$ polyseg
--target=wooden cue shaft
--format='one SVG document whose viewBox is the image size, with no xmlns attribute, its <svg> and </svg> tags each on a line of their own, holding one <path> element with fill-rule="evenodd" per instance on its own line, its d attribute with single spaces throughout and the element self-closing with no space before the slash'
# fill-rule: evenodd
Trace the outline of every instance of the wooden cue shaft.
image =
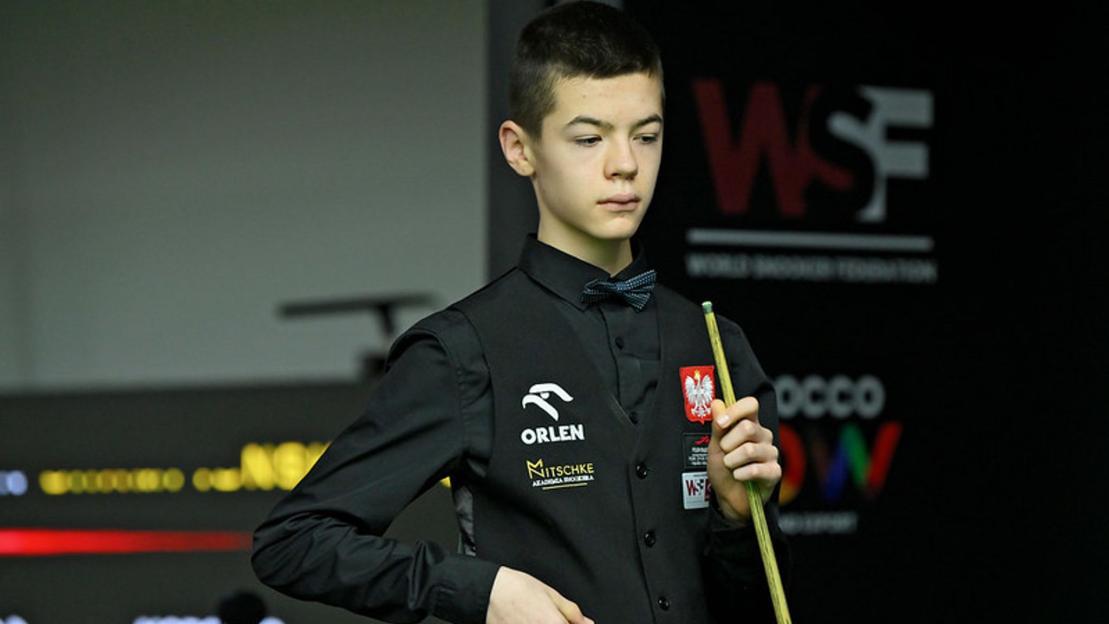
<svg viewBox="0 0 1109 624">
<path fill-rule="evenodd" d="M 760 552 L 762 559 L 777 623 L 782 624 L 792 624 L 769 532 L 762 501 L 756 485 L 753 481 L 745 482 L 748 502 L 755 528 Z M 702 304 L 716 365 L 717 377 L 721 385 L 725 405 L 729 407 L 736 402 L 722 342 L 710 300 Z"/>
</svg>

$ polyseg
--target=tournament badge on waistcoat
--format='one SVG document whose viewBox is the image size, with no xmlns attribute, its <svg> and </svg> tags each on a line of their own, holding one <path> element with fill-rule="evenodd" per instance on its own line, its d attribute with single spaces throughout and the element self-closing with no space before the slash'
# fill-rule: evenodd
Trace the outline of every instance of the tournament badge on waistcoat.
<svg viewBox="0 0 1109 624">
<path fill-rule="evenodd" d="M 715 382 L 714 365 L 695 366 L 681 367 L 679 373 L 683 392 L 685 413 L 688 420 L 699 424 L 703 424 L 711 420 L 711 403 L 715 397 Z"/>
<path fill-rule="evenodd" d="M 683 437 L 683 451 L 685 472 L 681 473 L 681 484 L 684 509 L 702 509 L 708 506 L 710 490 L 706 469 L 710 436 L 706 433 L 685 433 Z M 715 397 L 715 382 L 714 365 L 680 367 L 679 371 L 685 414 L 688 421 L 703 425 L 712 419 L 711 404 Z"/>
</svg>

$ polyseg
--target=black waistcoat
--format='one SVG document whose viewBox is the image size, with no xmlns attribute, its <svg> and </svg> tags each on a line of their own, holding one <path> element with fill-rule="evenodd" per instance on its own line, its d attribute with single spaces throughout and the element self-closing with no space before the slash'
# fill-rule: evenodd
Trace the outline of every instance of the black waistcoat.
<svg viewBox="0 0 1109 624">
<path fill-rule="evenodd" d="M 682 367 L 712 365 L 713 358 L 701 308 L 663 285 L 656 286 L 661 352 L 660 376 L 651 413 L 634 425 L 604 384 L 584 348 L 545 290 L 519 269 L 514 269 L 454 305 L 475 327 L 490 372 L 494 404 L 494 445 L 486 479 L 468 484 L 473 494 L 474 534 L 478 557 L 530 573 L 580 605 L 584 613 L 600 624 L 686 623 L 701 624 L 712 621 L 707 611 L 700 561 L 707 529 L 704 456 L 711 423 L 688 415 L 683 393 Z"/>
</svg>

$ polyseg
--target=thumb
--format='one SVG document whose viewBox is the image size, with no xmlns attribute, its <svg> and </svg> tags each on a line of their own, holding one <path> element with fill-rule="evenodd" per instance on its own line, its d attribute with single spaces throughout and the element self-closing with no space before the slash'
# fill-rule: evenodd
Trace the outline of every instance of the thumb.
<svg viewBox="0 0 1109 624">
<path fill-rule="evenodd" d="M 549 596 L 562 616 L 566 619 L 569 624 L 590 624 L 592 621 L 585 617 L 576 603 L 564 597 L 556 590 L 546 585 L 546 590 Z"/>
<path fill-rule="evenodd" d="M 732 423 L 728 422 L 721 424 L 721 417 L 726 414 L 726 410 L 724 402 L 719 399 L 714 399 L 710 405 L 712 415 L 711 434 L 710 449 L 715 448 L 719 448 L 720 441 L 722 437 Z"/>
</svg>

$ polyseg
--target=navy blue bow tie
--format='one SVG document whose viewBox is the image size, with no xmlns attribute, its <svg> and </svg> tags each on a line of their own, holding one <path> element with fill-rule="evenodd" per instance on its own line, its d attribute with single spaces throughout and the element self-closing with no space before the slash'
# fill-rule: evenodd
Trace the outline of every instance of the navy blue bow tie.
<svg viewBox="0 0 1109 624">
<path fill-rule="evenodd" d="M 616 280 L 597 278 L 587 283 L 583 289 L 581 296 L 582 302 L 587 304 L 613 297 L 622 299 L 637 310 L 642 310 L 648 301 L 656 281 L 656 270 L 650 270 L 624 280 Z"/>
</svg>

